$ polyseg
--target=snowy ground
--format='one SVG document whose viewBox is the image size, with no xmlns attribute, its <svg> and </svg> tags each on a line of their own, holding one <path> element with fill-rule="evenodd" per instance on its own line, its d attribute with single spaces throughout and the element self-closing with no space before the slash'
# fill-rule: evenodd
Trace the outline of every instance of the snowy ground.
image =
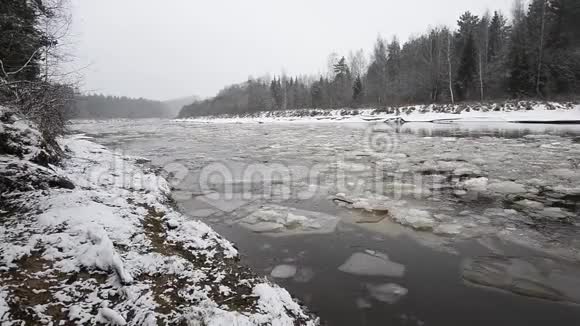
<svg viewBox="0 0 580 326">
<path fill-rule="evenodd" d="M 358 122 L 381 121 L 397 118 L 401 118 L 408 122 L 436 122 L 440 123 L 461 122 L 478 122 L 482 123 L 499 122 L 529 123 L 548 122 L 554 122 L 561 123 L 580 122 L 580 105 L 570 103 L 538 102 L 523 101 L 510 103 L 443 105 L 419 105 L 396 108 L 376 109 L 369 108 L 361 109 L 348 109 L 328 110 L 314 109 L 260 112 L 251 114 L 227 115 L 181 119 L 176 121 L 189 121 L 223 123 L 243 123 L 300 122 L 309 121 L 314 122 Z"/>
<path fill-rule="evenodd" d="M 3 183 L 0 217 L 0 319 L 1 325 L 42 324 L 69 324 L 87 325 L 99 322 L 114 325 L 149 325 L 186 323 L 190 325 L 317 325 L 318 321 L 306 313 L 285 290 L 257 277 L 240 263 L 236 248 L 205 224 L 185 217 L 174 209 L 168 199 L 169 187 L 165 180 L 138 163 L 146 160 L 115 153 L 82 137 L 63 138 L 60 144 L 66 150 L 67 158 L 58 166 L 49 164 L 44 166 L 31 162 L 27 155 L 0 155 L 0 175 L 11 183 Z M 18 125 L 17 131 L 28 135 L 31 142 L 38 140 L 39 134 L 25 125 Z M 0 125 L 1 133 L 15 132 L 14 123 Z"/>
</svg>

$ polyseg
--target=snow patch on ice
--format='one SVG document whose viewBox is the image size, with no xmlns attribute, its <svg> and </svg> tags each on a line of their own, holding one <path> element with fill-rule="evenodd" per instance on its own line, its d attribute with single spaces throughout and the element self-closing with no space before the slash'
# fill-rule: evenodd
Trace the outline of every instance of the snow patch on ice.
<svg viewBox="0 0 580 326">
<path fill-rule="evenodd" d="M 414 229 L 422 231 L 429 231 L 433 229 L 435 225 L 435 221 L 429 212 L 422 210 L 413 208 L 406 210 L 401 210 L 394 212 L 392 216 L 394 220 L 403 225 L 412 227 Z"/>
</svg>

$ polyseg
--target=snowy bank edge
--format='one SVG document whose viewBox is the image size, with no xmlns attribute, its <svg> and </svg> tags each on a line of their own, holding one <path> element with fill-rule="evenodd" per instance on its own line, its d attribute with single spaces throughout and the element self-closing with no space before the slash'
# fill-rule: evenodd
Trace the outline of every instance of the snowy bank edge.
<svg viewBox="0 0 580 326">
<path fill-rule="evenodd" d="M 371 108 L 353 109 L 349 108 L 328 110 L 322 109 L 313 109 L 278 111 L 267 111 L 243 115 L 226 115 L 180 118 L 172 120 L 178 122 L 211 123 L 268 123 L 283 122 L 287 123 L 296 122 L 321 123 L 352 122 L 378 122 L 398 117 L 402 118 L 407 122 L 435 122 L 439 121 L 452 122 L 538 122 L 580 122 L 580 105 L 575 104 L 550 102 L 544 103 L 535 103 L 521 102 L 512 105 L 508 103 L 487 105 L 450 105 L 446 106 L 428 105 L 418 105 L 399 108 L 399 112 L 385 112 L 381 109 Z"/>
<path fill-rule="evenodd" d="M 33 192 L 29 194 L 31 203 L 45 211 L 32 217 L 34 226 L 43 229 L 67 224 L 70 232 L 64 232 L 57 235 L 35 235 L 18 243 L 4 241 L 0 248 L 4 255 L 0 265 L 5 270 L 15 267 L 15 261 L 31 254 L 39 243 L 53 243 L 54 247 L 44 251 L 42 259 L 51 260 L 60 272 L 77 272 L 82 268 L 111 272 L 107 283 L 115 285 L 119 291 L 129 294 L 137 288 L 147 286 L 133 279 L 132 273 L 149 269 L 182 269 L 183 259 L 173 259 L 174 266 L 161 266 L 169 259 L 157 259 L 155 253 L 142 254 L 136 251 L 149 245 L 145 238 L 129 243 L 139 247 L 123 253 L 116 249 L 134 230 L 130 230 L 139 220 L 138 213 L 145 214 L 144 205 L 164 214 L 165 223 L 178 226 L 167 230 L 167 239 L 191 251 L 202 251 L 204 257 L 217 260 L 222 259 L 215 246 L 223 249 L 222 255 L 229 259 L 238 257 L 238 253 L 234 246 L 202 222 L 191 220 L 173 209 L 169 204 L 170 189 L 165 179 L 137 165 L 135 159 L 112 152 L 82 136 L 71 136 L 61 140 L 61 145 L 67 149 L 69 157 L 63 161 L 63 167 L 52 166 L 56 173 L 73 181 L 78 188 L 74 192 L 58 189 L 51 189 L 46 193 Z M 252 294 L 257 300 L 256 311 L 251 314 L 225 310 L 200 289 L 196 296 L 202 302 L 180 316 L 180 320 L 202 321 L 206 325 L 234 324 L 239 325 L 295 325 L 297 315 L 303 325 L 317 325 L 319 321 L 306 314 L 300 305 L 295 302 L 287 291 L 264 280 L 254 285 Z M 96 316 L 90 312 L 95 306 L 68 305 L 68 318 L 83 323 L 101 321 L 119 325 L 130 324 L 146 324 L 153 321 L 155 304 L 152 300 L 136 302 L 117 305 L 118 311 L 108 308 L 106 302 L 100 302 L 102 307 Z M 10 306 L 6 303 L 11 295 L 10 289 L 4 286 L 0 292 L 0 321 L 11 323 Z M 138 311 L 132 321 L 126 322 L 127 312 L 122 309 Z M 0 235 L 1 240 L 9 240 L 11 235 L 9 230 L 3 230 Z M 135 203 L 127 202 L 122 195 L 132 195 L 139 198 Z M 113 210 L 102 203 L 102 198 L 112 200 Z M 181 276 L 196 277 L 196 273 L 189 271 Z M 60 291 L 59 296 L 66 297 L 65 291 Z M 38 314 L 42 316 L 42 307 L 38 307 Z M 136 175 L 139 182 L 133 184 Z"/>
</svg>

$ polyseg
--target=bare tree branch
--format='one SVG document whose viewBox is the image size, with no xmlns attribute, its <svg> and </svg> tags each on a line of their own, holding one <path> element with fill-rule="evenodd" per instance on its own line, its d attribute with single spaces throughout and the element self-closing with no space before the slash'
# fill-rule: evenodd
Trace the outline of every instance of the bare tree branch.
<svg viewBox="0 0 580 326">
<path fill-rule="evenodd" d="M 17 74 L 27 67 L 33 59 L 38 53 L 42 48 L 38 48 L 38 49 L 34 51 L 34 52 L 27 61 L 24 65 L 17 70 L 12 72 L 5 72 L 3 65 L 2 66 L 3 73 L 7 76 Z"/>
</svg>

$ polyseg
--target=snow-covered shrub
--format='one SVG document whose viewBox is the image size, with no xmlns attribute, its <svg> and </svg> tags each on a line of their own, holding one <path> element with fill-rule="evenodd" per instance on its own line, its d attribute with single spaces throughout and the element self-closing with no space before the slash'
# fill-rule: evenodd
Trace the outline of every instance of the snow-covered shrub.
<svg viewBox="0 0 580 326">
<path fill-rule="evenodd" d="M 57 163 L 62 152 L 60 148 L 53 139 L 48 142 L 44 135 L 38 131 L 35 124 L 27 120 L 20 114 L 13 109 L 0 108 L 0 155 L 12 155 L 24 160 L 39 164 L 46 167 L 49 164 L 53 164 Z"/>
</svg>

